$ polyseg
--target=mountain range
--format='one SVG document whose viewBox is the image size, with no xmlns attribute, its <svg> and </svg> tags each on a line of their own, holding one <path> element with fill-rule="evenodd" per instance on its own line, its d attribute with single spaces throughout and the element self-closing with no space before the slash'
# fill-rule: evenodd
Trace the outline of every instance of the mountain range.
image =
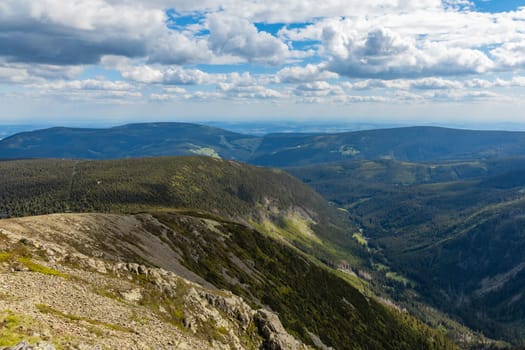
<svg viewBox="0 0 525 350">
<path fill-rule="evenodd" d="M 102 129 L 53 128 L 17 134 L 0 141 L 0 207 L 3 265 L 2 282 L 18 278 L 59 278 L 66 288 L 82 288 L 81 269 L 91 263 L 89 281 L 102 273 L 96 269 L 121 272 L 132 283 L 123 289 L 113 280 L 91 285 L 109 303 L 127 303 L 139 318 L 163 320 L 165 328 L 196 349 L 204 341 L 217 348 L 444 349 L 454 348 L 483 349 L 519 347 L 525 339 L 523 286 L 525 266 L 521 253 L 525 244 L 523 226 L 525 190 L 525 133 L 416 127 L 336 133 L 288 133 L 252 136 L 201 125 L 173 123 L 149 123 Z M 18 305 L 10 301 L 21 296 L 0 290 L 5 296 L 3 322 L 13 318 L 26 329 L 35 321 L 51 335 L 33 340 L 57 339 L 56 347 L 64 340 L 42 323 L 77 319 L 90 335 L 89 327 L 103 328 L 99 343 L 92 336 L 74 338 L 78 344 L 117 344 L 107 339 L 127 339 L 125 333 L 114 335 L 124 324 L 55 302 Z M 168 290 L 158 290 L 144 274 L 117 268 L 121 263 L 138 265 L 178 278 L 196 291 L 173 304 Z M 210 301 L 225 292 L 249 310 L 241 323 L 223 301 Z M 200 304 L 219 313 L 213 325 L 191 321 L 200 314 L 188 305 Z M 0 335 L 12 337 L 9 346 L 29 336 L 13 326 Z M 273 333 L 266 332 L 262 316 L 272 320 Z M 148 332 L 147 327 L 135 322 L 133 332 Z M 69 264 L 70 255 L 81 256 L 84 262 Z M 51 246 L 62 254 L 48 252 L 41 246 Z M 63 328 L 73 337 L 70 323 Z M 154 294 L 162 302 L 150 304 Z M 77 277 L 65 279 L 57 273 Z M 166 342 L 158 348 L 170 348 Z"/>
<path fill-rule="evenodd" d="M 372 130 L 329 134 L 305 134 L 297 133 L 269 134 L 261 137 L 236 133 L 213 127 L 186 123 L 144 123 L 101 129 L 65 128 L 53 128 L 15 134 L 0 141 L 0 159 L 35 158 L 116 159 L 121 158 L 184 155 L 206 155 L 242 161 L 258 165 L 285 167 L 355 159 L 390 159 L 413 162 L 418 162 L 469 159 L 486 159 L 508 157 L 525 154 L 525 132 L 477 131 L 429 127 L 412 127 Z"/>
</svg>

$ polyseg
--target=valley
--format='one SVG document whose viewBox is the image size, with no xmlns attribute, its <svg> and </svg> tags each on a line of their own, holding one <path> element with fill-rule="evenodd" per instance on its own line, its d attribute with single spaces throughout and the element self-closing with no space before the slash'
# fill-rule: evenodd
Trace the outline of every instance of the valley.
<svg viewBox="0 0 525 350">
<path fill-rule="evenodd" d="M 408 284 L 418 291 L 420 297 L 445 312 L 461 317 L 465 324 L 491 337 L 502 338 L 512 342 L 521 342 L 523 326 L 521 322 L 521 282 L 523 238 L 522 218 L 525 201 L 522 170 L 525 166 L 525 158 L 464 162 L 420 164 L 391 161 L 360 161 L 290 169 L 291 173 L 301 177 L 338 206 L 343 207 L 351 219 L 362 228 L 368 239 L 368 246 L 375 251 L 378 266 L 389 266 L 412 282 Z"/>
</svg>

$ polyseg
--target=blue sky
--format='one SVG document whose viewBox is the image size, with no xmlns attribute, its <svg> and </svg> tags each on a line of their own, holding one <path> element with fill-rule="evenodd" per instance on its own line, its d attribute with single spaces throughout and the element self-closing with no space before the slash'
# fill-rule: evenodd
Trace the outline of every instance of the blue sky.
<svg viewBox="0 0 525 350">
<path fill-rule="evenodd" d="M 139 121 L 268 120 L 378 122 L 424 124 L 435 123 L 521 123 L 525 88 L 525 9 L 520 1 L 418 0 L 379 1 L 335 0 L 324 2 L 309 0 L 276 0 L 270 1 L 240 0 L 80 0 L 73 2 L 58 0 L 4 0 L 0 10 L 0 124 L 39 123 L 57 124 L 134 122 Z"/>
<path fill-rule="evenodd" d="M 524 5 L 523 1 L 509 0 L 478 0 L 474 1 L 475 9 L 479 11 L 492 12 L 496 12 L 513 11 Z"/>
</svg>

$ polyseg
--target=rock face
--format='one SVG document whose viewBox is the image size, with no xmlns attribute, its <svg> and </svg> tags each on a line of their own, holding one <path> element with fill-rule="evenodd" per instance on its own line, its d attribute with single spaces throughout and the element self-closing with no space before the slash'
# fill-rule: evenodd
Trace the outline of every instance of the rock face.
<svg viewBox="0 0 525 350">
<path fill-rule="evenodd" d="M 260 309 L 256 313 L 254 318 L 260 332 L 263 336 L 264 340 L 263 347 L 268 350 L 303 349 L 304 347 L 302 344 L 289 334 L 286 331 L 282 325 L 277 315 L 268 311 L 269 310 Z"/>
<path fill-rule="evenodd" d="M 95 251 L 90 257 L 63 241 L 59 233 L 54 234 L 51 223 L 45 232 L 41 224 L 33 235 L 8 220 L 0 222 L 0 326 L 0 338 L 14 339 L 14 343 L 1 350 L 52 350 L 56 348 L 89 350 L 108 349 L 255 349 L 295 350 L 308 348 L 285 331 L 277 315 L 265 309 L 254 310 L 241 298 L 228 291 L 211 290 L 167 270 L 129 261 L 118 262 L 102 258 Z"/>
</svg>

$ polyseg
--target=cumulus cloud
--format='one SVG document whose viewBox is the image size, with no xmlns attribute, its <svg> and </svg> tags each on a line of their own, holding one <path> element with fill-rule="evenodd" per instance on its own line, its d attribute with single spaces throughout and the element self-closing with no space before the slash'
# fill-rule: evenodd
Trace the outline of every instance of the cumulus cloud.
<svg viewBox="0 0 525 350">
<path fill-rule="evenodd" d="M 134 86 L 126 82 L 120 81 L 111 81 L 91 79 L 87 79 L 85 80 L 61 81 L 57 81 L 38 84 L 28 85 L 31 87 L 41 89 L 64 90 L 95 90 L 118 91 L 127 91 L 134 90 Z"/>
<path fill-rule="evenodd" d="M 413 89 L 420 90 L 431 90 L 454 89 L 460 89 L 464 87 L 464 85 L 461 81 L 444 79 L 439 77 L 427 77 L 429 78 L 410 79 L 404 79 L 386 80 L 372 79 L 362 80 L 353 84 L 348 84 L 348 88 L 356 90 L 363 90 L 379 88 L 383 88 L 405 90 Z"/>
<path fill-rule="evenodd" d="M 245 99 L 274 99 L 283 97 L 283 94 L 277 90 L 271 89 L 261 85 L 255 85 L 245 86 L 226 83 L 219 83 L 218 86 L 219 91 L 227 93 L 231 97 Z"/>
<path fill-rule="evenodd" d="M 313 82 L 301 84 L 296 87 L 294 92 L 297 96 L 308 97 L 320 97 L 335 96 L 339 96 L 346 95 L 342 87 L 338 85 L 334 85 L 324 81 L 317 81 Z"/>
<path fill-rule="evenodd" d="M 307 64 L 306 66 L 296 66 L 286 67 L 282 69 L 277 73 L 277 77 L 279 82 L 286 83 L 294 83 L 309 82 L 323 80 L 334 79 L 338 78 L 338 74 L 331 72 L 327 71 L 320 65 Z"/>
<path fill-rule="evenodd" d="M 165 67 L 161 66 L 153 67 L 149 65 L 142 65 L 123 68 L 121 73 L 124 78 L 137 82 L 149 84 L 154 83 L 180 85 L 200 85 L 213 83 L 224 79 L 224 75 L 215 75 L 209 74 L 197 69 L 186 69 L 176 66 L 171 66 Z"/>
<path fill-rule="evenodd" d="M 16 63 L 0 63 L 0 81 L 23 84 L 24 83 L 28 83 L 43 82 L 48 80 L 65 79 L 72 79 L 78 76 L 83 70 L 81 67 L 75 66 L 65 66 L 49 65 L 35 64 L 31 65 Z"/>
<path fill-rule="evenodd" d="M 246 19 L 239 17 L 230 17 L 220 13 L 210 15 L 207 19 L 207 24 L 210 31 L 209 42 L 209 46 L 216 54 L 223 55 L 231 55 L 240 57 L 250 62 L 254 62 L 274 64 L 281 63 L 287 57 L 288 51 L 288 47 L 277 38 L 266 32 L 258 31 L 256 27 Z"/>
<path fill-rule="evenodd" d="M 411 77 L 441 75 L 454 75 L 484 73 L 493 67 L 493 62 L 482 52 L 478 50 L 450 47 L 438 42 L 423 41 L 418 43 L 413 37 L 401 35 L 387 28 L 376 28 L 364 33 L 352 30 L 345 20 L 338 24 L 326 27 L 323 31 L 323 40 L 325 44 L 327 53 L 330 57 L 327 68 L 332 71 L 345 76 L 364 78 L 370 77 L 388 79 L 403 77 Z"/>
<path fill-rule="evenodd" d="M 520 68 L 525 67 L 525 43 L 521 42 L 509 42 L 511 43 L 506 43 L 492 50 L 491 49 L 491 54 L 495 57 L 497 61 L 502 68 Z"/>
<path fill-rule="evenodd" d="M 284 93 L 268 87 L 267 84 L 272 83 L 273 79 L 267 76 L 255 77 L 247 72 L 240 74 L 235 72 L 229 75 L 227 81 L 218 83 L 217 86 L 217 91 L 233 98 L 246 99 L 250 98 L 259 99 L 276 99 L 285 97 Z"/>
<path fill-rule="evenodd" d="M 147 53 L 147 37 L 160 28 L 158 24 L 162 25 L 163 13 L 159 10 L 143 10 L 142 8 L 119 4 L 110 5 L 102 0 L 65 2 L 57 0 L 32 1 L 28 0 L 5 0 L 0 7 L 0 55 L 13 62 L 31 62 L 53 64 L 88 64 L 97 63 L 102 55 L 109 54 L 132 57 L 143 56 Z"/>
<path fill-rule="evenodd" d="M 158 63 L 170 65 L 174 65 L 194 64 L 198 63 L 209 62 L 214 59 L 214 55 L 208 47 L 208 44 L 206 40 L 198 38 L 193 38 L 183 34 L 175 32 L 168 32 L 159 38 L 154 39 L 149 43 L 150 49 L 148 53 L 149 61 L 153 63 Z"/>
<path fill-rule="evenodd" d="M 175 99 L 230 100 L 268 99 L 274 101 L 337 103 L 445 100 L 493 100 L 499 98 L 498 92 L 512 93 L 525 85 L 525 78 L 516 76 L 525 66 L 525 8 L 499 13 L 478 12 L 470 0 L 359 0 L 279 0 L 271 1 L 249 0 L 149 0 L 3 0 L 0 4 L 0 84 L 16 84 L 16 89 L 42 90 L 41 94 L 60 95 L 78 98 L 84 93 L 101 100 L 104 94 L 112 98 L 137 99 L 146 96 L 152 101 L 171 101 Z M 119 74 L 125 81 L 114 81 Z"/>
</svg>

